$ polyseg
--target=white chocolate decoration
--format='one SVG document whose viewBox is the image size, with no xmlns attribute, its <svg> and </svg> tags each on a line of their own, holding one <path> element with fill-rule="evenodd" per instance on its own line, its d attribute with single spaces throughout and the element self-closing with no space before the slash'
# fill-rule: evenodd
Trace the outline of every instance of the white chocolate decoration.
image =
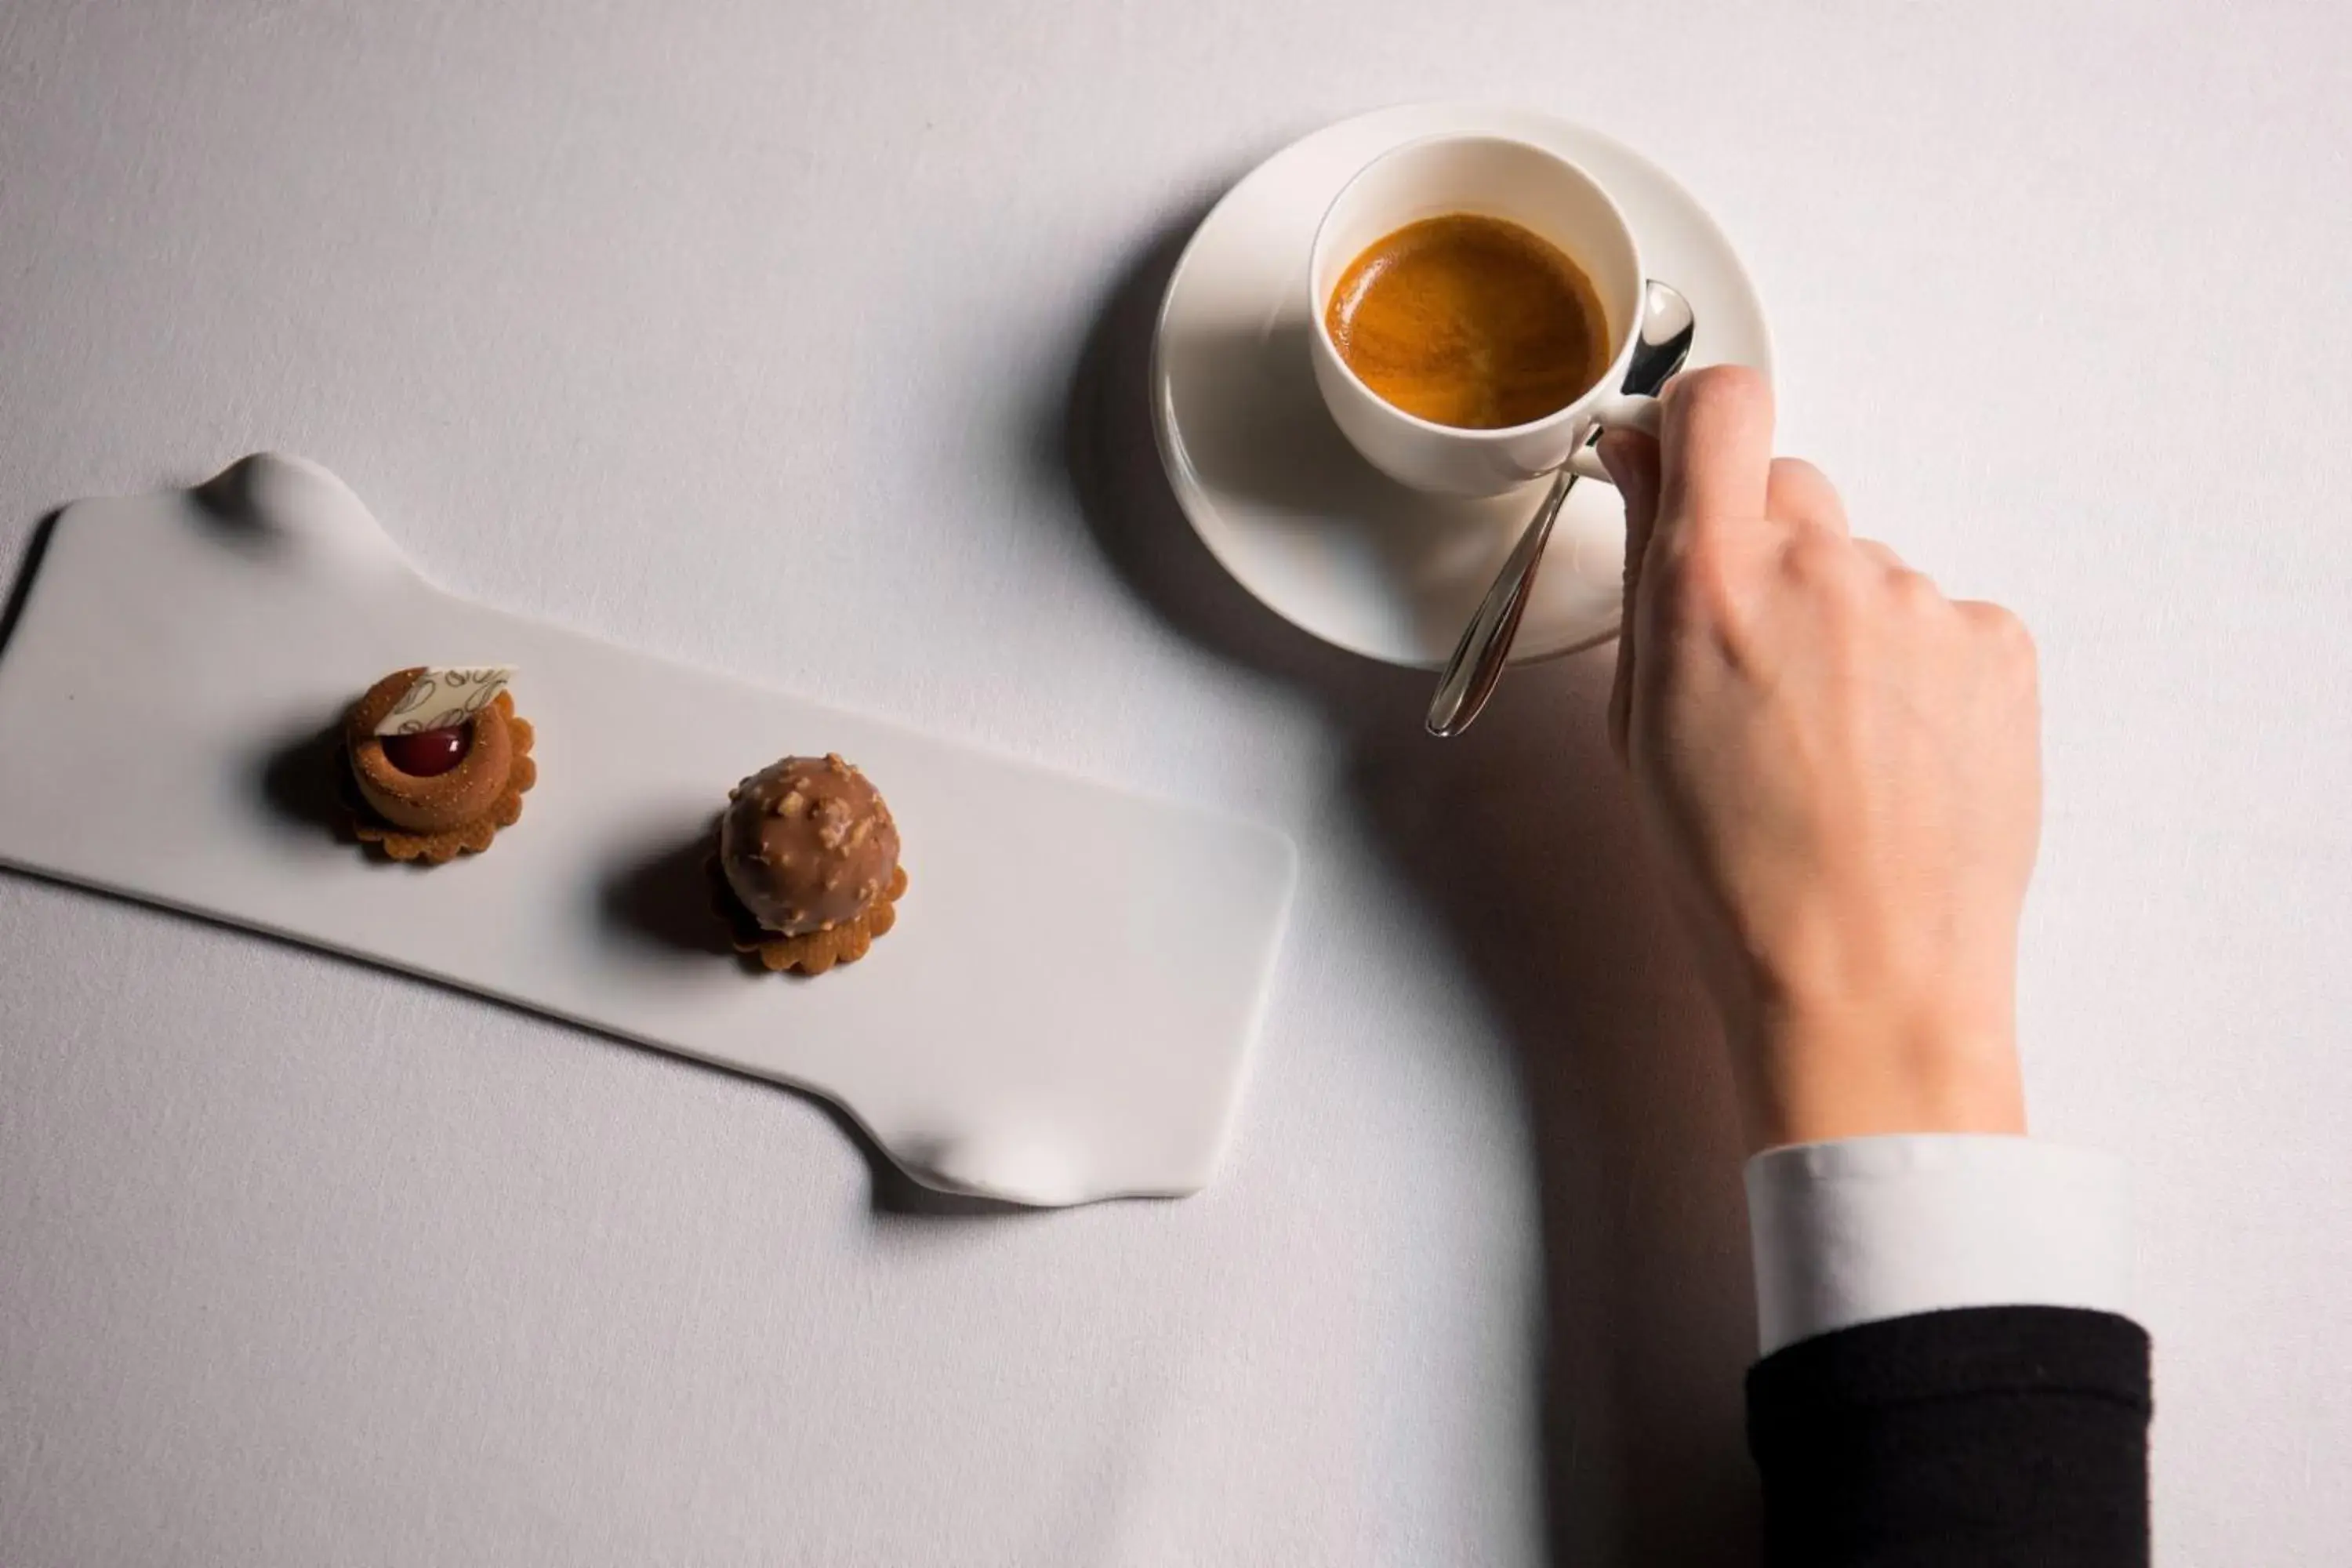
<svg viewBox="0 0 2352 1568">
<path fill-rule="evenodd" d="M 373 731 L 378 735 L 404 734 L 453 727 L 467 721 L 502 691 L 515 672 L 514 667 L 428 668 L 423 670 Z"/>
</svg>

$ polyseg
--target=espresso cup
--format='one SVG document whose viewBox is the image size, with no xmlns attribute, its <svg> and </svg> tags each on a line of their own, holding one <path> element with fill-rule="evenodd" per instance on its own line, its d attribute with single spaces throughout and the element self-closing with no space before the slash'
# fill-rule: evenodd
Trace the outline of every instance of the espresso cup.
<svg viewBox="0 0 2352 1568">
<path fill-rule="evenodd" d="M 1401 483 L 1425 491 L 1465 496 L 1496 495 L 1551 473 L 1572 460 L 1580 475 L 1607 478 L 1584 444 L 1598 427 L 1628 427 L 1656 433 L 1656 400 L 1619 394 L 1638 340 L 1646 277 L 1630 226 L 1601 184 L 1577 165 L 1529 142 L 1495 136 L 1446 135 L 1408 142 L 1381 154 L 1355 174 L 1328 207 L 1313 240 L 1309 268 L 1312 368 L 1322 397 L 1341 431 L 1366 459 Z M 1516 223 L 1564 253 L 1586 274 L 1599 300 L 1609 350 L 1607 367 L 1593 384 L 1562 407 L 1532 422 L 1501 428 L 1471 428 L 1434 423 L 1382 399 L 1350 369 L 1332 339 L 1327 314 L 1334 291 L 1351 263 L 1377 242 L 1412 223 L 1453 214 L 1480 215 Z"/>
</svg>

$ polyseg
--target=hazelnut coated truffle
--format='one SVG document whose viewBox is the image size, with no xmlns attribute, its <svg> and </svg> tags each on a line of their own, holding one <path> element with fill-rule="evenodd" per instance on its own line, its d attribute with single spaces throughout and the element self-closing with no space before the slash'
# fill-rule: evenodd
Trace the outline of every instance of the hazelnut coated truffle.
<svg viewBox="0 0 2352 1568">
<path fill-rule="evenodd" d="M 727 883 L 745 911 L 767 930 L 787 937 L 831 931 L 863 915 L 891 893 L 898 868 L 899 836 L 889 808 L 864 774 L 835 753 L 821 758 L 786 757 L 746 779 L 732 792 L 719 828 L 719 860 Z"/>
</svg>

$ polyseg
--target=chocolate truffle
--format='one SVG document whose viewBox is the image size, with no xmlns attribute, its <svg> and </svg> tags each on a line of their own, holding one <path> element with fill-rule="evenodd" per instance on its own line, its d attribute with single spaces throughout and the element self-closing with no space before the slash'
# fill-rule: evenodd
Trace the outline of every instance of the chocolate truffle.
<svg viewBox="0 0 2352 1568">
<path fill-rule="evenodd" d="M 899 836 L 889 808 L 866 776 L 836 753 L 821 758 L 787 757 L 746 779 L 733 791 L 719 830 L 719 859 L 727 883 L 745 910 L 766 931 L 790 938 L 830 931 L 863 917 L 879 901 L 894 895 L 898 872 Z"/>
</svg>

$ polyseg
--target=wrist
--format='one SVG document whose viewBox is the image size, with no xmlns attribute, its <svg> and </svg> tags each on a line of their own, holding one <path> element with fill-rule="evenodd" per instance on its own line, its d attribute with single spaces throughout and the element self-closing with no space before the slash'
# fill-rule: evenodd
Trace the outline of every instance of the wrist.
<svg viewBox="0 0 2352 1568">
<path fill-rule="evenodd" d="M 1878 1134 L 1917 1132 L 2021 1133 L 2026 1130 L 2022 1086 L 2011 1008 L 2005 995 L 1997 1004 L 1922 1009 L 1880 1006 L 1866 1003 L 1782 1004 L 1765 1007 L 1738 1033 L 1751 1148 Z"/>
</svg>

